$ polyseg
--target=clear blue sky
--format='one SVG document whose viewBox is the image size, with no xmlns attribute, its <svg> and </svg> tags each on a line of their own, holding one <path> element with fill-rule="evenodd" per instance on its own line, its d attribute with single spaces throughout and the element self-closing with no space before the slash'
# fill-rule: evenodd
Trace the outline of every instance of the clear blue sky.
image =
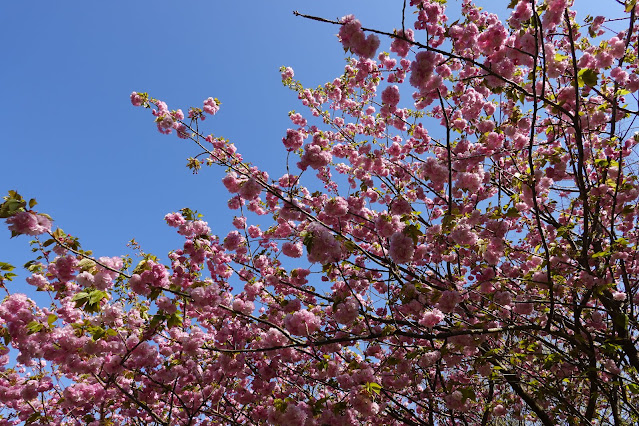
<svg viewBox="0 0 639 426">
<path fill-rule="evenodd" d="M 163 215 L 187 206 L 198 210 L 225 236 L 232 214 L 225 206 L 228 196 L 219 182 L 222 170 L 206 171 L 194 177 L 185 167 L 186 158 L 198 152 L 193 144 L 156 132 L 150 111 L 132 107 L 127 96 L 134 90 L 145 91 L 167 102 L 171 108 L 198 106 L 208 96 L 218 97 L 223 103 L 220 114 L 205 121 L 206 130 L 233 140 L 246 159 L 262 165 L 268 170 L 283 170 L 285 152 L 280 140 L 291 125 L 287 117 L 288 110 L 301 108 L 294 94 L 280 83 L 279 66 L 292 66 L 304 84 L 315 86 L 339 76 L 345 55 L 335 36 L 338 27 L 293 17 L 292 10 L 334 18 L 353 12 L 364 21 L 393 30 L 387 16 L 401 17 L 401 11 L 390 1 L 291 1 L 227 2 L 208 0 L 181 2 L 158 1 L 66 2 L 4 2 L 0 7 L 3 65 L 0 69 L 0 112 L 4 123 L 0 175 L 0 192 L 16 189 L 25 197 L 35 197 L 40 204 L 35 208 L 52 215 L 56 225 L 80 239 L 85 249 L 93 249 L 98 256 L 125 254 L 127 241 L 135 237 L 145 249 L 165 259 L 168 251 L 179 247 L 180 239 L 164 224 Z M 5 224 L 0 229 L 0 261 L 21 265 L 31 258 L 27 236 L 10 240 Z"/>
<path fill-rule="evenodd" d="M 293 109 L 303 110 L 294 94 L 280 84 L 279 66 L 292 66 L 304 85 L 315 86 L 331 80 L 342 72 L 344 53 L 335 36 L 338 27 L 293 17 L 292 10 L 334 19 L 353 12 L 366 26 L 388 30 L 401 26 L 401 1 L 381 0 L 264 1 L 242 2 L 199 0 L 184 2 L 149 0 L 99 2 L 74 0 L 61 2 L 36 2 L 7 1 L 0 4 L 0 33 L 3 41 L 0 74 L 0 111 L 3 121 L 0 192 L 16 189 L 26 198 L 34 197 L 40 202 L 36 208 L 53 216 L 56 225 L 80 239 L 85 249 L 92 249 L 97 256 L 125 254 L 127 241 L 134 237 L 145 249 L 165 259 L 168 251 L 179 247 L 180 239 L 164 224 L 163 215 L 187 206 L 201 211 L 217 233 L 225 236 L 233 213 L 225 207 L 228 196 L 218 180 L 224 174 L 219 168 L 193 176 L 185 167 L 185 158 L 198 153 L 193 144 L 157 133 L 149 111 L 132 107 L 127 98 L 132 91 L 146 91 L 177 109 L 200 105 L 210 95 L 223 101 L 221 112 L 205 121 L 206 131 L 231 139 L 247 159 L 261 166 L 274 176 L 284 169 L 285 152 L 280 141 L 290 124 L 286 113 Z M 0 228 L 0 260 L 19 266 L 31 259 L 27 236 L 11 240 L 4 224 Z M 507 0 L 482 2 L 491 7 L 499 5 L 502 17 Z M 593 5 L 591 0 L 576 0 L 577 7 Z M 451 0 L 451 9 L 458 9 L 460 0 Z M 15 286 L 28 286 L 19 278 Z M 388 41 L 382 41 L 382 48 L 388 48 Z"/>
</svg>

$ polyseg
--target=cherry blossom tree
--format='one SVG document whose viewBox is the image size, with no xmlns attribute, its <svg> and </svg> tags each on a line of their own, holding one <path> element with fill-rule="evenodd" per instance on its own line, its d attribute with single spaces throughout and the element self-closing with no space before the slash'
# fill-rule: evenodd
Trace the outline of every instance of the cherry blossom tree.
<svg viewBox="0 0 639 426">
<path fill-rule="evenodd" d="M 0 210 L 14 236 L 32 235 L 39 257 L 26 265 L 31 274 L 26 283 L 52 295 L 52 306 L 39 306 L 13 289 L 11 265 L 0 264 L 8 295 L 0 305 L 2 424 L 146 424 L 171 425 L 252 424 L 320 425 L 371 424 L 595 424 L 627 425 L 639 423 L 639 253 L 637 150 L 638 35 L 635 0 L 615 0 L 620 16 L 578 18 L 569 0 L 513 0 L 506 22 L 464 0 L 459 21 L 449 22 L 444 0 L 412 0 L 403 2 L 403 17 L 394 30 L 368 29 L 352 15 L 333 20 L 296 13 L 300 17 L 334 25 L 343 47 L 350 55 L 342 75 L 315 89 L 302 86 L 291 68 L 282 67 L 282 83 L 298 94 L 304 112 L 290 112 L 291 128 L 281 131 L 288 174 L 274 177 L 244 159 L 231 141 L 202 131 L 222 103 L 212 97 L 186 113 L 144 93 L 131 94 L 132 105 L 151 109 L 158 131 L 192 141 L 199 152 L 188 160 L 189 169 L 220 165 L 228 171 L 221 181 L 230 194 L 227 207 L 237 212 L 232 232 L 218 237 L 198 212 L 187 209 L 167 214 L 165 220 L 184 240 L 165 264 L 136 246 L 140 257 L 95 257 L 15 191 L 8 193 Z"/>
</svg>

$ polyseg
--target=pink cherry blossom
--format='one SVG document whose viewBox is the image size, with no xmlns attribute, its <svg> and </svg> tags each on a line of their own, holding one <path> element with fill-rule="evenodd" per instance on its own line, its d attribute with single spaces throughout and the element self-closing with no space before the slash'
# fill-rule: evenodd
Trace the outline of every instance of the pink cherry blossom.
<svg viewBox="0 0 639 426">
<path fill-rule="evenodd" d="M 444 314 L 440 310 L 435 308 L 435 309 L 424 312 L 419 320 L 419 324 L 425 327 L 432 328 L 441 322 L 444 318 Z"/>
<path fill-rule="evenodd" d="M 317 331 L 320 326 L 320 319 L 308 310 L 303 309 L 295 312 L 287 316 L 284 322 L 286 329 L 294 335 L 307 336 Z"/>
<path fill-rule="evenodd" d="M 6 221 L 9 226 L 9 230 L 10 230 L 18 234 L 24 234 L 34 236 L 36 236 L 50 231 L 52 224 L 49 218 L 39 214 L 23 211 L 24 212 L 19 212 L 13 216 L 9 217 Z"/>
<path fill-rule="evenodd" d="M 401 232 L 395 232 L 390 239 L 389 255 L 395 263 L 407 263 L 411 261 L 415 250 L 415 243 L 411 237 Z"/>
</svg>

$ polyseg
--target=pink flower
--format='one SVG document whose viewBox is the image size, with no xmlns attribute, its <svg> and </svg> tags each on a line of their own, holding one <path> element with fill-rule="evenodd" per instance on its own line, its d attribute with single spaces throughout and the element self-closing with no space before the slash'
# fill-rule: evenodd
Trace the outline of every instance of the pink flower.
<svg viewBox="0 0 639 426">
<path fill-rule="evenodd" d="M 413 239 L 409 236 L 401 232 L 397 232 L 390 238 L 389 254 L 392 260 L 396 263 L 401 264 L 411 262 L 415 249 L 415 244 Z"/>
<path fill-rule="evenodd" d="M 405 226 L 401 219 L 399 215 L 392 215 L 380 214 L 375 220 L 375 227 L 380 236 L 385 237 L 390 237 L 394 234 L 401 231 Z"/>
<path fill-rule="evenodd" d="M 342 18 L 342 26 L 339 32 L 339 37 L 344 47 L 362 58 L 373 58 L 379 46 L 380 42 L 379 38 L 375 34 L 370 34 L 367 38 L 361 29 L 361 25 L 359 21 L 355 19 L 353 15 L 348 15 Z"/>
<path fill-rule="evenodd" d="M 414 41 L 414 33 L 412 29 L 407 29 L 405 34 L 402 30 L 397 30 L 397 36 L 401 38 L 394 38 L 391 44 L 390 51 L 397 53 L 401 57 L 407 56 L 411 46 L 411 43 L 405 40 L 401 39 L 402 36 L 411 41 Z"/>
<path fill-rule="evenodd" d="M 461 296 L 458 291 L 448 290 L 443 292 L 439 300 L 437 305 L 440 310 L 447 313 L 452 312 L 455 308 L 457 304 L 461 301 Z"/>
<path fill-rule="evenodd" d="M 526 21 L 532 17 L 532 8 L 528 0 L 521 0 L 517 5 L 511 16 L 509 21 L 511 25 L 515 28 L 519 28 L 521 23 Z"/>
<path fill-rule="evenodd" d="M 627 296 L 625 292 L 615 291 L 613 291 L 612 294 L 614 300 L 619 301 L 625 301 Z"/>
<path fill-rule="evenodd" d="M 283 81 L 285 80 L 292 79 L 294 75 L 294 72 L 292 68 L 291 67 L 287 67 L 282 69 L 281 76 Z"/>
<path fill-rule="evenodd" d="M 237 177 L 237 173 L 232 172 L 228 174 L 223 178 L 222 177 L 222 182 L 223 184 L 229 192 L 233 193 L 237 193 L 239 191 L 241 182 Z"/>
<path fill-rule="evenodd" d="M 233 301 L 232 306 L 233 310 L 248 315 L 252 313 L 255 307 L 252 301 L 247 301 L 241 299 L 237 298 Z"/>
<path fill-rule="evenodd" d="M 238 192 L 241 197 L 246 200 L 252 200 L 258 198 L 262 190 L 262 186 L 253 178 L 250 178 L 241 185 Z"/>
<path fill-rule="evenodd" d="M 618 67 L 615 68 L 610 71 L 610 75 L 615 81 L 621 85 L 625 85 L 628 81 L 629 76 L 627 72 Z"/>
<path fill-rule="evenodd" d="M 315 222 L 314 222 L 307 227 L 306 232 L 309 234 L 304 243 L 306 244 L 308 252 L 308 260 L 311 262 L 318 262 L 324 265 L 330 263 L 338 261 L 342 258 L 342 247 L 340 243 L 333 235 L 330 231 L 323 226 Z"/>
<path fill-rule="evenodd" d="M 43 215 L 42 215 L 24 211 L 16 214 L 8 218 L 6 221 L 9 225 L 9 230 L 18 234 L 24 234 L 32 236 L 36 236 L 50 231 L 52 225 L 50 219 Z"/>
<path fill-rule="evenodd" d="M 134 293 L 139 294 L 145 296 L 149 294 L 151 290 L 148 285 L 144 282 L 139 274 L 133 274 L 129 281 L 129 286 Z"/>
<path fill-rule="evenodd" d="M 304 309 L 295 312 L 287 316 L 284 321 L 285 327 L 292 335 L 307 336 L 320 329 L 320 319 L 310 311 Z"/>
<path fill-rule="evenodd" d="M 450 233 L 450 237 L 456 244 L 463 245 L 473 246 L 477 243 L 478 239 L 477 235 L 469 225 L 465 224 L 460 224 Z"/>
<path fill-rule="evenodd" d="M 339 38 L 346 48 L 351 45 L 352 41 L 351 40 L 353 36 L 361 30 L 361 24 L 359 20 L 355 19 L 354 15 L 346 15 L 341 19 L 342 25 L 339 31 Z"/>
<path fill-rule="evenodd" d="M 295 151 L 301 147 L 303 143 L 303 137 L 301 133 L 297 131 L 292 129 L 288 129 L 286 137 L 281 140 L 288 151 Z"/>
<path fill-rule="evenodd" d="M 466 189 L 471 193 L 476 193 L 481 186 L 483 179 L 483 173 L 471 173 L 463 172 L 458 174 L 457 179 L 457 187 L 464 189 Z"/>
<path fill-rule="evenodd" d="M 386 87 L 382 93 L 381 97 L 383 103 L 390 105 L 391 107 L 395 107 L 399 103 L 400 95 L 398 86 L 395 85 Z"/>
<path fill-rule="evenodd" d="M 444 399 L 447 406 L 450 410 L 466 411 L 470 408 L 464 399 L 463 395 L 460 391 L 456 390 L 449 395 L 445 396 Z"/>
<path fill-rule="evenodd" d="M 273 347 L 280 346 L 286 343 L 287 339 L 283 333 L 278 330 L 274 328 L 270 328 L 267 333 L 263 336 L 263 341 L 266 347 Z"/>
<path fill-rule="evenodd" d="M 439 309 L 435 308 L 435 309 L 429 311 L 425 311 L 422 316 L 418 322 L 421 325 L 428 328 L 432 328 L 444 319 L 444 315 Z"/>
<path fill-rule="evenodd" d="M 94 275 L 87 271 L 83 271 L 85 272 L 82 272 L 76 276 L 76 281 L 80 286 L 85 287 L 89 287 L 93 286 L 94 282 Z"/>
<path fill-rule="evenodd" d="M 414 60 L 411 65 L 411 75 L 409 81 L 412 86 L 418 89 L 425 89 L 433 73 L 436 64 L 439 62 L 435 53 L 428 51 L 419 51 L 416 55 Z"/>
<path fill-rule="evenodd" d="M 240 217 L 235 217 L 233 220 L 233 226 L 237 228 L 238 229 L 244 229 L 246 226 L 246 217 L 242 216 Z"/>
<path fill-rule="evenodd" d="M 244 237 L 237 231 L 230 231 L 224 240 L 224 246 L 227 250 L 234 251 L 244 243 Z"/>
<path fill-rule="evenodd" d="M 347 200 L 342 197 L 337 197 L 328 201 L 325 206 L 324 210 L 327 215 L 335 217 L 342 217 L 348 213 L 348 204 Z"/>
<path fill-rule="evenodd" d="M 173 304 L 172 300 L 165 296 L 162 296 L 157 299 L 156 303 L 158 307 L 159 308 L 163 311 L 169 314 L 170 314 L 174 313 L 177 309 L 177 308 L 175 304 Z"/>
<path fill-rule="evenodd" d="M 36 287 L 39 289 L 43 290 L 47 287 L 49 283 L 48 281 L 43 275 L 39 274 L 34 274 L 29 277 L 25 278 L 27 283 Z"/>
<path fill-rule="evenodd" d="M 285 255 L 290 257 L 297 258 L 301 257 L 303 253 L 303 248 L 301 243 L 299 242 L 297 243 L 285 242 L 282 247 L 282 251 Z"/>
<path fill-rule="evenodd" d="M 392 201 L 391 207 L 391 211 L 393 215 L 397 215 L 399 216 L 408 214 L 412 213 L 412 207 L 410 203 L 404 198 L 398 198 Z"/>
<path fill-rule="evenodd" d="M 428 157 L 422 165 L 422 173 L 426 179 L 427 178 L 431 180 L 436 189 L 442 186 L 448 179 L 448 169 L 443 165 L 434 157 Z"/>
<path fill-rule="evenodd" d="M 609 48 L 611 53 L 613 57 L 618 58 L 620 58 L 624 56 L 626 49 L 624 40 L 617 37 L 612 37 L 608 42 Z"/>
<path fill-rule="evenodd" d="M 339 303 L 334 311 L 333 316 L 338 323 L 347 325 L 352 323 L 358 317 L 359 313 L 359 302 L 353 297 L 349 297 L 341 303 Z"/>
<path fill-rule="evenodd" d="M 207 113 L 207 114 L 214 115 L 219 111 L 219 102 L 217 99 L 213 99 L 211 96 L 204 101 L 203 111 Z"/>
<path fill-rule="evenodd" d="M 430 351 L 423 354 L 420 358 L 418 362 L 419 364 L 422 368 L 426 368 L 431 366 L 435 364 L 441 357 L 441 356 L 440 352 L 435 350 L 436 351 Z M 434 318 L 431 320 L 434 321 Z"/>
<path fill-rule="evenodd" d="M 512 296 L 509 292 L 505 291 L 499 291 L 495 293 L 494 298 L 494 302 L 504 307 L 509 306 L 512 304 Z"/>
<path fill-rule="evenodd" d="M 501 404 L 497 404 L 493 409 L 493 415 L 498 416 L 502 416 L 506 414 L 506 408 Z"/>
<path fill-rule="evenodd" d="M 527 298 L 523 295 L 521 295 L 516 298 L 516 303 L 513 310 L 516 313 L 522 315 L 527 315 L 532 313 L 533 311 L 533 304 L 524 300 Z"/>
<path fill-rule="evenodd" d="M 179 213 L 168 213 L 170 214 L 165 215 L 165 220 L 169 226 L 174 227 L 178 227 L 186 222 L 182 215 Z"/>
<path fill-rule="evenodd" d="M 201 221 L 196 221 L 186 222 L 186 221 L 178 226 L 178 234 L 182 235 L 188 238 L 191 238 L 200 235 L 208 234 L 210 231 L 207 222 Z"/>
<path fill-rule="evenodd" d="M 286 188 L 294 186 L 295 184 L 299 179 L 299 177 L 294 175 L 284 174 L 283 176 L 279 178 L 278 182 L 281 187 L 285 187 Z"/>
<path fill-rule="evenodd" d="M 136 92 L 132 92 L 130 96 L 130 99 L 133 106 L 141 106 L 143 103 L 143 98 L 141 95 Z"/>
<path fill-rule="evenodd" d="M 254 225 L 252 225 L 248 227 L 248 233 L 251 238 L 258 238 L 262 236 L 262 233 L 259 227 Z"/>
<path fill-rule="evenodd" d="M 301 161 L 297 164 L 300 169 L 305 170 L 309 166 L 313 169 L 317 170 L 329 164 L 332 159 L 332 155 L 330 151 L 323 149 L 320 145 L 316 144 L 309 144 L 305 146 L 305 151 L 301 158 Z"/>
</svg>

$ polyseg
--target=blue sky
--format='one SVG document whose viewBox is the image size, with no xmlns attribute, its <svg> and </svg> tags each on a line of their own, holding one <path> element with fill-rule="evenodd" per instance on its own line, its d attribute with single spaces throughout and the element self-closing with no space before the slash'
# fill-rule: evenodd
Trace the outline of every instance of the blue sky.
<svg viewBox="0 0 639 426">
<path fill-rule="evenodd" d="M 401 18 L 401 11 L 386 1 L 278 1 L 238 3 L 207 0 L 187 2 L 149 1 L 123 2 L 4 2 L 0 8 L 0 32 L 2 36 L 4 63 L 0 70 L 0 110 L 4 123 L 0 190 L 4 196 L 9 189 L 16 189 L 26 198 L 36 197 L 39 211 L 49 213 L 66 232 L 79 237 L 85 249 L 93 249 L 97 256 L 125 254 L 127 241 L 135 237 L 146 250 L 166 259 L 166 252 L 179 247 L 180 239 L 164 224 L 163 215 L 187 206 L 197 210 L 225 236 L 233 213 L 224 206 L 228 197 L 219 181 L 223 170 L 204 171 L 195 177 L 185 166 L 187 157 L 197 153 L 193 144 L 157 133 L 149 111 L 131 106 L 128 97 L 133 90 L 144 91 L 167 102 L 171 108 L 198 106 L 210 95 L 223 101 L 220 113 L 205 122 L 207 132 L 232 139 L 246 159 L 275 172 L 283 169 L 285 152 L 280 140 L 291 125 L 286 113 L 300 107 L 294 94 L 280 83 L 279 66 L 292 66 L 304 84 L 315 86 L 339 76 L 345 55 L 335 36 L 337 27 L 293 17 L 292 10 L 336 19 L 350 11 L 367 22 L 393 29 L 386 18 L 391 14 Z M 10 240 L 6 225 L 0 231 L 0 261 L 21 265 L 31 258 L 27 236 Z"/>
<path fill-rule="evenodd" d="M 224 174 L 221 169 L 205 170 L 195 177 L 185 166 L 187 157 L 198 153 L 193 144 L 157 133 L 149 111 L 132 107 L 127 98 L 132 91 L 145 91 L 167 102 L 172 109 L 201 105 L 202 100 L 212 95 L 222 101 L 221 113 L 205 122 L 206 131 L 232 140 L 246 159 L 275 175 L 284 170 L 285 152 L 280 140 L 291 125 L 286 115 L 291 109 L 303 110 L 294 93 L 281 86 L 278 67 L 291 65 L 304 85 L 317 86 L 341 74 L 345 55 L 336 37 L 337 27 L 292 16 L 293 10 L 335 19 L 352 12 L 367 26 L 391 31 L 401 25 L 401 1 L 378 0 L 266 1 L 237 3 L 209 0 L 178 2 L 141 0 L 102 2 L 78 1 L 52 2 L 4 2 L 0 7 L 0 32 L 3 41 L 3 65 L 0 69 L 0 112 L 4 123 L 0 178 L 0 191 L 4 196 L 10 188 L 17 190 L 26 198 L 36 198 L 40 204 L 35 208 L 52 216 L 56 225 L 79 238 L 85 249 L 92 249 L 98 256 L 127 254 L 126 242 L 135 237 L 145 250 L 166 259 L 167 251 L 180 247 L 180 238 L 162 221 L 165 214 L 187 206 L 202 212 L 217 234 L 226 235 L 233 213 L 226 208 L 227 195 L 219 180 Z M 32 258 L 26 236 L 10 240 L 6 225 L 0 229 L 0 260 L 19 266 Z M 483 2 L 491 6 L 499 4 L 504 15 L 506 1 Z M 28 291 L 18 279 L 12 291 Z M 577 0 L 577 6 L 590 6 L 597 2 Z M 457 9 L 460 1 L 450 1 L 451 9 Z M 382 48 L 388 49 L 388 41 L 382 40 Z"/>
</svg>

